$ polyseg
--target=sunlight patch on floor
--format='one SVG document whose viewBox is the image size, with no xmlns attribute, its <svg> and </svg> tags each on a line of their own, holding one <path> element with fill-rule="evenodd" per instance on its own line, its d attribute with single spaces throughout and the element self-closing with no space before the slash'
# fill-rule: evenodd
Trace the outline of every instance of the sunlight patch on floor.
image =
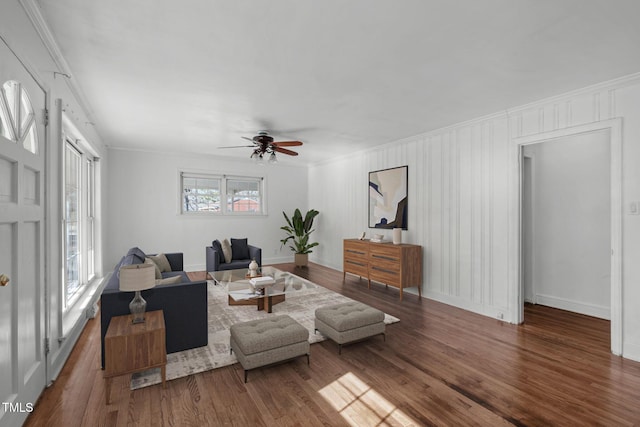
<svg viewBox="0 0 640 427">
<path fill-rule="evenodd" d="M 334 407 L 350 425 L 357 426 L 392 425 L 409 426 L 418 425 L 413 420 L 352 373 L 350 372 L 318 391 L 322 397 Z"/>
</svg>

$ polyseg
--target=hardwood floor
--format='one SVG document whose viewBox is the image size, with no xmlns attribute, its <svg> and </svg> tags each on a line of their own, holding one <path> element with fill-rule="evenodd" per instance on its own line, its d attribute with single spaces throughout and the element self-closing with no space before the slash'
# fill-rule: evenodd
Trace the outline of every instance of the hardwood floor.
<svg viewBox="0 0 640 427">
<path fill-rule="evenodd" d="M 100 367 L 100 336 L 98 318 L 89 322 L 58 379 L 44 393 L 26 422 L 26 426 L 102 426 L 131 425 L 158 426 L 249 425 L 253 426 L 294 425 L 485 425 L 489 426 L 508 425 L 637 425 L 640 421 L 640 364 L 611 355 L 609 349 L 609 322 L 541 306 L 526 306 L 524 325 L 511 325 L 409 294 L 399 303 L 397 290 L 374 283 L 369 291 L 365 281 L 349 275 L 343 285 L 342 273 L 314 264 L 303 270 L 283 263 L 277 266 L 400 318 L 400 322 L 387 327 L 386 342 L 379 337 L 344 347 L 340 357 L 335 343 L 328 341 L 312 345 L 310 367 L 304 358 L 251 372 L 248 383 L 244 385 L 242 371 L 238 364 L 167 382 L 166 390 L 158 385 L 130 392 L 128 377 L 114 378 L 110 405 L 105 405 L 105 386 Z"/>
</svg>

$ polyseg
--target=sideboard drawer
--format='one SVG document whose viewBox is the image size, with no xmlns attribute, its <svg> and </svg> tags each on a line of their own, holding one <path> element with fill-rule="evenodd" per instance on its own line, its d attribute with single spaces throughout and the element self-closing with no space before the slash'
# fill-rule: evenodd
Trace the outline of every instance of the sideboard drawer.
<svg viewBox="0 0 640 427">
<path fill-rule="evenodd" d="M 387 260 L 396 263 L 400 260 L 401 252 L 399 247 L 388 244 L 371 244 L 370 249 L 370 258 L 375 260 L 376 259 Z"/>
<path fill-rule="evenodd" d="M 368 268 L 368 264 L 366 261 L 362 262 L 357 260 L 345 259 L 344 262 L 344 271 L 357 275 L 364 277 L 367 277 L 369 273 Z"/>
<path fill-rule="evenodd" d="M 375 268 L 379 270 L 386 271 L 399 274 L 402 268 L 402 265 L 398 259 L 394 259 L 390 257 L 382 256 L 372 256 L 370 259 L 369 266 L 370 270 Z"/>
<path fill-rule="evenodd" d="M 381 266 L 371 266 L 369 270 L 369 278 L 374 281 L 382 283 L 396 287 L 400 287 L 400 279 L 399 272 L 395 269 L 391 270 Z"/>
<path fill-rule="evenodd" d="M 345 240 L 343 248 L 345 257 L 347 256 L 360 258 L 367 259 L 369 252 L 369 245 L 363 241 Z"/>
<path fill-rule="evenodd" d="M 364 253 L 350 249 L 345 249 L 344 254 L 344 259 L 360 260 L 365 263 L 368 262 L 369 258 L 369 254 L 368 253 Z"/>
</svg>

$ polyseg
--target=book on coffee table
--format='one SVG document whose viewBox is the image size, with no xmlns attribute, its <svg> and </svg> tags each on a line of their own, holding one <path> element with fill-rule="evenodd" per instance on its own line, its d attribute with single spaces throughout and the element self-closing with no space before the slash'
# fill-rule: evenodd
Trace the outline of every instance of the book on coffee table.
<svg viewBox="0 0 640 427">
<path fill-rule="evenodd" d="M 250 283 L 256 288 L 260 288 L 269 285 L 276 283 L 273 277 L 267 276 L 263 276 L 261 277 L 257 277 L 250 279 Z"/>
<path fill-rule="evenodd" d="M 276 282 L 273 277 L 267 276 L 263 276 L 259 277 L 256 277 L 249 280 L 250 291 L 255 294 L 261 295 L 265 295 L 268 286 L 275 284 Z"/>
</svg>

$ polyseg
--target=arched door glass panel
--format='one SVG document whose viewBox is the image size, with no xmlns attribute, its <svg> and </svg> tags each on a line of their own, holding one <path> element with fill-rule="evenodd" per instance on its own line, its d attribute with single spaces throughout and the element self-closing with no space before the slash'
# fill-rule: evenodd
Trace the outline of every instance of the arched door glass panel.
<svg viewBox="0 0 640 427">
<path fill-rule="evenodd" d="M 26 91 L 19 82 L 11 80 L 4 83 L 0 89 L 0 134 L 10 140 L 20 144 L 27 150 L 35 154 L 38 154 L 38 141 L 35 120 L 35 114 L 28 95 Z"/>
</svg>

